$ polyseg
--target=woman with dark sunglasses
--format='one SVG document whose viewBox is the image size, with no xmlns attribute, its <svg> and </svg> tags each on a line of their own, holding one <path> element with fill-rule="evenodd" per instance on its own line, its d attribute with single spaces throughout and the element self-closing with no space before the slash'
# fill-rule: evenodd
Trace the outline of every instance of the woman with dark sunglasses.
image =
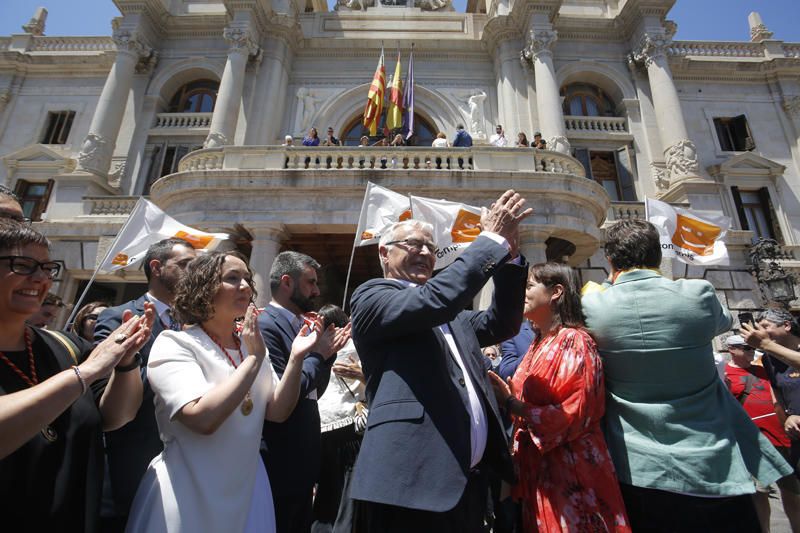
<svg viewBox="0 0 800 533">
<path fill-rule="evenodd" d="M 90 342 L 94 342 L 94 328 L 99 314 L 111 306 L 107 302 L 99 301 L 95 301 L 87 304 L 80 309 L 76 315 L 72 326 L 71 331 Z"/>
<path fill-rule="evenodd" d="M 142 386 L 139 373 L 130 371 L 138 368 L 137 352 L 149 337 L 154 314 L 149 308 L 142 317 L 131 317 L 105 341 L 92 350 L 91 344 L 74 335 L 58 334 L 27 325 L 25 321 L 38 311 L 60 269 L 60 264 L 50 260 L 47 238 L 25 224 L 9 220 L 0 220 L 0 481 L 0 499 L 3 509 L 2 526 L 7 531 L 96 531 L 103 473 L 102 431 L 119 428 L 133 418 L 141 402 Z"/>
</svg>

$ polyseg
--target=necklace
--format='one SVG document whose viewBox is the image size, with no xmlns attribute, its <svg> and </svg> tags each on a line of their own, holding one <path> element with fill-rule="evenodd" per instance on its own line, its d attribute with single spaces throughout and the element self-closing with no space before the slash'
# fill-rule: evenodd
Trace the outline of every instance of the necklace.
<svg viewBox="0 0 800 533">
<path fill-rule="evenodd" d="M 25 327 L 24 336 L 29 363 L 30 376 L 27 375 L 2 352 L 0 352 L 0 359 L 9 367 L 30 387 L 40 384 L 39 381 L 35 363 L 31 337 L 29 330 Z M 41 431 L 42 436 L 49 442 L 55 442 L 58 437 L 56 430 L 50 424 L 46 424 Z"/>
<path fill-rule="evenodd" d="M 208 337 L 217 345 L 228 360 L 235 369 L 239 366 L 230 355 L 227 350 L 218 339 L 201 325 L 201 327 Z M 240 407 L 241 412 L 245 416 L 250 415 L 253 409 L 254 404 L 252 399 L 250 390 L 248 390 Z M 239 364 L 243 363 L 244 357 L 241 348 L 241 341 L 237 335 L 232 335 L 239 354 Z"/>
</svg>

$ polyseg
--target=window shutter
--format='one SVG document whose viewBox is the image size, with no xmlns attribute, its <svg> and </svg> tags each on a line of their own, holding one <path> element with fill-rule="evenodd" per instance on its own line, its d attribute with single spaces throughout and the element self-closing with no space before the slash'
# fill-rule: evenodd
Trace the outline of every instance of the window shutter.
<svg viewBox="0 0 800 533">
<path fill-rule="evenodd" d="M 744 210 L 738 186 L 731 186 L 731 191 L 740 224 L 741 230 L 750 230 Z"/>
<path fill-rule="evenodd" d="M 633 160 L 632 154 L 628 146 L 624 146 L 616 151 L 617 171 L 620 183 L 620 187 L 623 201 L 637 201 L 634 181 Z"/>
<path fill-rule="evenodd" d="M 782 236 L 775 222 L 775 218 L 773 215 L 773 209 L 768 189 L 765 187 L 761 187 L 758 191 L 759 198 L 762 206 L 763 213 L 767 223 L 768 228 L 772 237 L 779 241 L 782 241 Z"/>
<path fill-rule="evenodd" d="M 584 167 L 586 174 L 586 178 L 593 179 L 590 160 L 589 150 L 584 148 L 576 148 L 574 151 L 574 157 L 579 160 Z"/>
</svg>

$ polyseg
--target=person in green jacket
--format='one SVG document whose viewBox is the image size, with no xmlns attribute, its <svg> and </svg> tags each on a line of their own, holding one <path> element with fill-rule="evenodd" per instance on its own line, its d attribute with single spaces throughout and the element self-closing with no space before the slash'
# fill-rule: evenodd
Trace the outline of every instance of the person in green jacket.
<svg viewBox="0 0 800 533">
<path fill-rule="evenodd" d="M 731 315 L 720 303 L 711 284 L 703 280 L 670 280 L 660 275 L 661 248 L 657 229 L 643 220 L 624 220 L 607 229 L 605 251 L 612 272 L 603 289 L 584 294 L 582 302 L 587 326 L 597 343 L 605 369 L 607 397 L 604 431 L 634 531 L 707 531 L 744 532 L 759 531 L 759 524 L 750 495 L 755 492 L 754 478 L 766 485 L 792 473 L 792 469 L 756 427 L 719 378 L 715 367 L 711 342 L 713 337 L 731 329 Z"/>
</svg>

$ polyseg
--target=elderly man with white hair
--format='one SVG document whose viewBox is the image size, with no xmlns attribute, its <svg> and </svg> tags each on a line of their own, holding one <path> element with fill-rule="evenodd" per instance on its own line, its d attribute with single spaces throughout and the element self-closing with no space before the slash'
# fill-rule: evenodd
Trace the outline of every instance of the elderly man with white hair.
<svg viewBox="0 0 800 533">
<path fill-rule="evenodd" d="M 370 414 L 349 493 L 357 505 L 353 532 L 399 532 L 414 531 L 461 532 L 482 530 L 487 497 L 489 469 L 510 480 L 514 477 L 503 426 L 480 349 L 515 335 L 520 327 L 527 269 L 518 252 L 519 223 L 531 213 L 521 196 L 510 190 L 505 192 L 481 217 L 482 232 L 456 260 L 433 277 L 437 248 L 430 224 L 413 220 L 395 224 L 381 239 L 378 252 L 385 278 L 369 280 L 357 289 L 351 299 L 353 339 L 362 361 Z M 495 287 L 492 304 L 485 311 L 467 311 L 468 305 L 491 277 Z"/>
</svg>

